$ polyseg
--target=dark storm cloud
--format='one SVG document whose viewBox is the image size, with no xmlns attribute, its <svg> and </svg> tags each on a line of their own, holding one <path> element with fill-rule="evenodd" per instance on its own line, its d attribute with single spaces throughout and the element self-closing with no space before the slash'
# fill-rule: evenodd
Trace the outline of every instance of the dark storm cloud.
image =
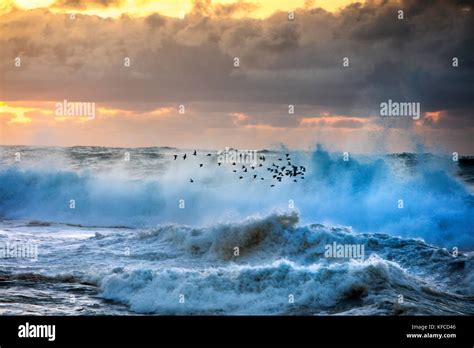
<svg viewBox="0 0 474 348">
<path fill-rule="evenodd" d="M 311 106 L 314 113 L 324 111 L 341 115 L 377 115 L 381 102 L 388 100 L 420 102 L 422 112 L 445 110 L 444 126 L 454 126 L 457 118 L 465 125 L 472 125 L 474 66 L 472 49 L 474 21 L 472 7 L 468 1 L 425 1 L 405 0 L 400 3 L 377 1 L 351 5 L 336 14 L 319 9 L 297 9 L 295 21 L 289 21 L 286 13 L 277 13 L 264 20 L 231 18 L 230 14 L 254 10 L 253 6 L 244 2 L 231 5 L 210 6 L 209 1 L 196 1 L 194 11 L 181 20 L 153 14 L 145 18 L 102 19 L 97 17 L 78 15 L 73 22 L 65 16 L 40 10 L 13 13 L 2 19 L 0 38 L 2 53 L 0 72 L 4 80 L 0 96 L 4 99 L 36 99 L 59 100 L 66 97 L 112 103 L 120 101 L 156 103 L 232 103 L 247 113 L 253 104 L 266 105 L 266 112 L 255 112 L 247 122 L 254 124 L 263 123 L 286 127 L 297 124 L 284 117 L 270 117 L 272 111 L 280 112 L 282 105 L 293 104 Z M 17 55 L 23 58 L 23 68 L 15 69 L 12 63 Z M 85 2 L 77 0 L 62 0 L 63 5 L 80 6 Z M 130 57 L 132 66 L 125 69 L 123 62 L 124 57 Z M 343 56 L 351 59 L 349 68 L 342 67 Z M 452 57 L 459 57 L 459 68 L 452 68 Z M 233 68 L 234 56 L 240 59 L 240 68 Z M 404 20 L 397 19 L 399 9 L 404 10 Z M 106 7 L 109 1 L 95 1 Z"/>
</svg>

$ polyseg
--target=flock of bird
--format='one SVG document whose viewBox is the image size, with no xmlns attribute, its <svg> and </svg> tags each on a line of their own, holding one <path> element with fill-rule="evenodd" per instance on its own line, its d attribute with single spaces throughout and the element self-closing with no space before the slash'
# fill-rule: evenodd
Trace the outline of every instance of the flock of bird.
<svg viewBox="0 0 474 348">
<path fill-rule="evenodd" d="M 247 177 L 254 179 L 252 180 L 270 181 L 270 187 L 275 187 L 276 183 L 281 183 L 284 178 L 290 178 L 295 184 L 299 180 L 305 180 L 306 167 L 302 166 L 293 165 L 289 152 L 285 154 L 286 155 L 276 159 L 277 164 L 273 163 L 269 166 L 265 168 L 268 173 L 268 176 L 262 175 L 258 170 L 259 167 L 263 167 L 266 161 L 266 157 L 263 154 L 258 157 L 260 164 L 247 164 L 247 165 L 235 162 L 229 163 L 234 169 L 232 171 L 238 175 L 238 179 L 242 180 Z M 185 152 L 184 155 L 173 154 L 175 162 L 178 158 L 182 158 L 182 160 L 186 160 L 188 157 L 192 156 L 198 157 L 197 149 L 189 156 Z M 223 163 L 218 161 L 217 163 L 218 167 L 221 167 Z M 203 167 L 205 163 L 199 163 L 199 168 Z M 194 179 L 190 177 L 190 183 L 195 183 Z M 211 157 L 212 153 L 207 153 L 206 157 Z"/>
</svg>

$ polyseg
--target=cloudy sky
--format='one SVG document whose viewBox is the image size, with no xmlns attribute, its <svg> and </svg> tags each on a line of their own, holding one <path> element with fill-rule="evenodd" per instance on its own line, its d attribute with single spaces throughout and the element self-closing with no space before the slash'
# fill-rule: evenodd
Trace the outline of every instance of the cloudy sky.
<svg viewBox="0 0 474 348">
<path fill-rule="evenodd" d="M 474 40 L 474 20 L 471 2 L 467 0 L 399 1 L 334 1 L 259 0 L 253 1 L 169 0 L 157 1 L 135 0 L 1 0 L 0 8 L 0 143 L 38 145 L 164 146 L 214 148 L 228 146 L 257 149 L 282 144 L 296 148 L 309 148 L 321 142 L 331 149 L 355 152 L 386 151 L 412 151 L 418 144 L 437 151 L 474 154 L 474 60 L 472 47 Z M 420 103 L 421 116 L 418 121 L 408 117 L 390 118 L 380 116 L 380 103 L 388 100 Z M 61 117 L 55 114 L 56 103 L 64 101 L 95 103 L 97 117 Z M 288 19 L 288 11 L 294 11 L 294 20 Z M 289 105 L 294 105 L 294 115 L 288 112 Z M 349 66 L 343 66 L 344 58 L 348 58 Z M 458 65 L 453 67 L 453 58 L 457 58 Z M 234 67 L 236 57 L 240 67 Z M 124 64 L 128 57 L 131 66 Z"/>
</svg>

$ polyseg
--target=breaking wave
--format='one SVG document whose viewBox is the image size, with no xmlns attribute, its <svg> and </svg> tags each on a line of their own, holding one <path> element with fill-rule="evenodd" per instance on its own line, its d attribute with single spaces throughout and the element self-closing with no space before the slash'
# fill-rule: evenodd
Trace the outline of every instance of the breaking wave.
<svg viewBox="0 0 474 348">
<path fill-rule="evenodd" d="M 347 228 L 318 225 L 299 226 L 297 214 L 276 214 L 263 218 L 252 218 L 240 224 L 226 224 L 204 228 L 175 225 L 165 226 L 125 238 L 114 236 L 100 237 L 100 241 L 113 249 L 128 245 L 135 251 L 134 259 L 149 260 L 154 249 L 170 252 L 159 260 L 164 263 L 150 268 L 117 268 L 99 282 L 103 297 L 128 305 L 132 311 L 140 313 L 181 314 L 291 314 L 305 315 L 326 314 L 344 314 L 349 311 L 360 314 L 451 314 L 474 313 L 473 288 L 469 282 L 474 273 L 474 258 L 464 254 L 455 257 L 446 250 L 429 245 L 418 239 L 404 239 L 383 234 L 357 234 Z M 334 242 L 341 244 L 361 244 L 365 246 L 365 257 L 359 260 L 324 257 L 325 246 Z M 240 250 L 240 257 L 234 257 L 233 251 L 237 244 Z M 166 258 L 180 260 L 179 264 L 165 262 Z M 398 303 L 398 294 L 403 294 L 405 301 Z"/>
<path fill-rule="evenodd" d="M 298 211 L 305 223 L 321 222 L 330 225 L 346 225 L 359 232 L 380 232 L 406 237 L 418 237 L 435 244 L 451 248 L 456 244 L 472 249 L 474 245 L 474 195 L 457 174 L 458 167 L 454 162 L 430 155 L 362 156 L 348 161 L 319 147 L 312 153 L 294 152 L 291 156 L 307 166 L 306 178 L 297 183 L 284 182 L 272 188 L 265 181 L 238 180 L 229 168 L 217 167 L 211 161 L 199 172 L 193 163 L 180 163 L 169 160 L 170 154 L 161 154 L 152 164 L 138 161 L 133 167 L 134 174 L 118 169 L 110 170 L 118 160 L 113 156 L 104 156 L 102 166 L 93 170 L 72 170 L 76 165 L 50 166 L 44 169 L 9 166 L 0 171 L 0 217 L 80 224 L 84 226 L 111 226 L 150 227 L 159 224 L 176 222 L 201 226 L 242 219 L 255 214 L 267 215 L 276 210 L 288 211 L 289 200 L 294 201 L 294 210 Z M 148 174 L 159 163 L 164 172 L 155 176 Z M 178 203 L 182 199 L 187 208 L 179 210 Z M 75 202 L 75 210 L 69 207 L 72 198 Z M 188 183 L 191 176 L 196 180 L 194 184 Z M 92 150 L 85 148 L 84 156 Z M 139 179 L 141 173 L 148 173 Z"/>
</svg>

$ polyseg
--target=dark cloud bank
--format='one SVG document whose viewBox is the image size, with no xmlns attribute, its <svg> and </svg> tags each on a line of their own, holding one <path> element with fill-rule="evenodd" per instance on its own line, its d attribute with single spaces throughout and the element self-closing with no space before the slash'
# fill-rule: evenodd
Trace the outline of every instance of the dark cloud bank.
<svg viewBox="0 0 474 348">
<path fill-rule="evenodd" d="M 212 9 L 206 1 L 198 1 L 193 12 L 183 20 L 153 14 L 145 18 L 104 19 L 94 16 L 77 15 L 75 21 L 62 14 L 54 14 L 45 10 L 17 11 L 3 17 L 0 26 L 1 65 L 0 71 L 3 81 L 0 97 L 5 100 L 56 100 L 76 98 L 105 103 L 146 103 L 151 108 L 162 103 L 228 103 L 239 106 L 242 111 L 252 110 L 255 104 L 266 105 L 266 110 L 281 110 L 282 105 L 294 104 L 334 114 L 363 116 L 375 114 L 381 101 L 392 100 L 421 102 L 422 112 L 444 110 L 446 115 L 436 127 L 456 128 L 472 126 L 474 74 L 473 44 L 474 29 L 473 10 L 469 1 L 424 1 L 406 0 L 399 3 L 380 1 L 352 5 L 335 14 L 319 9 L 297 9 L 295 21 L 289 21 L 286 13 L 277 13 L 264 20 L 230 18 L 232 12 L 252 10 L 252 6 L 217 6 Z M 22 57 L 22 69 L 13 68 L 13 58 Z M 123 62 L 124 57 L 130 57 L 132 66 L 125 69 Z M 233 57 L 239 57 L 241 66 L 237 69 L 233 67 Z M 63 1 L 67 5 L 81 7 L 80 1 Z M 344 57 L 350 58 L 350 66 L 345 68 L 341 65 Z M 453 69 L 452 58 L 459 57 L 459 67 Z M 397 19 L 399 9 L 404 10 L 404 20 Z"/>
</svg>

